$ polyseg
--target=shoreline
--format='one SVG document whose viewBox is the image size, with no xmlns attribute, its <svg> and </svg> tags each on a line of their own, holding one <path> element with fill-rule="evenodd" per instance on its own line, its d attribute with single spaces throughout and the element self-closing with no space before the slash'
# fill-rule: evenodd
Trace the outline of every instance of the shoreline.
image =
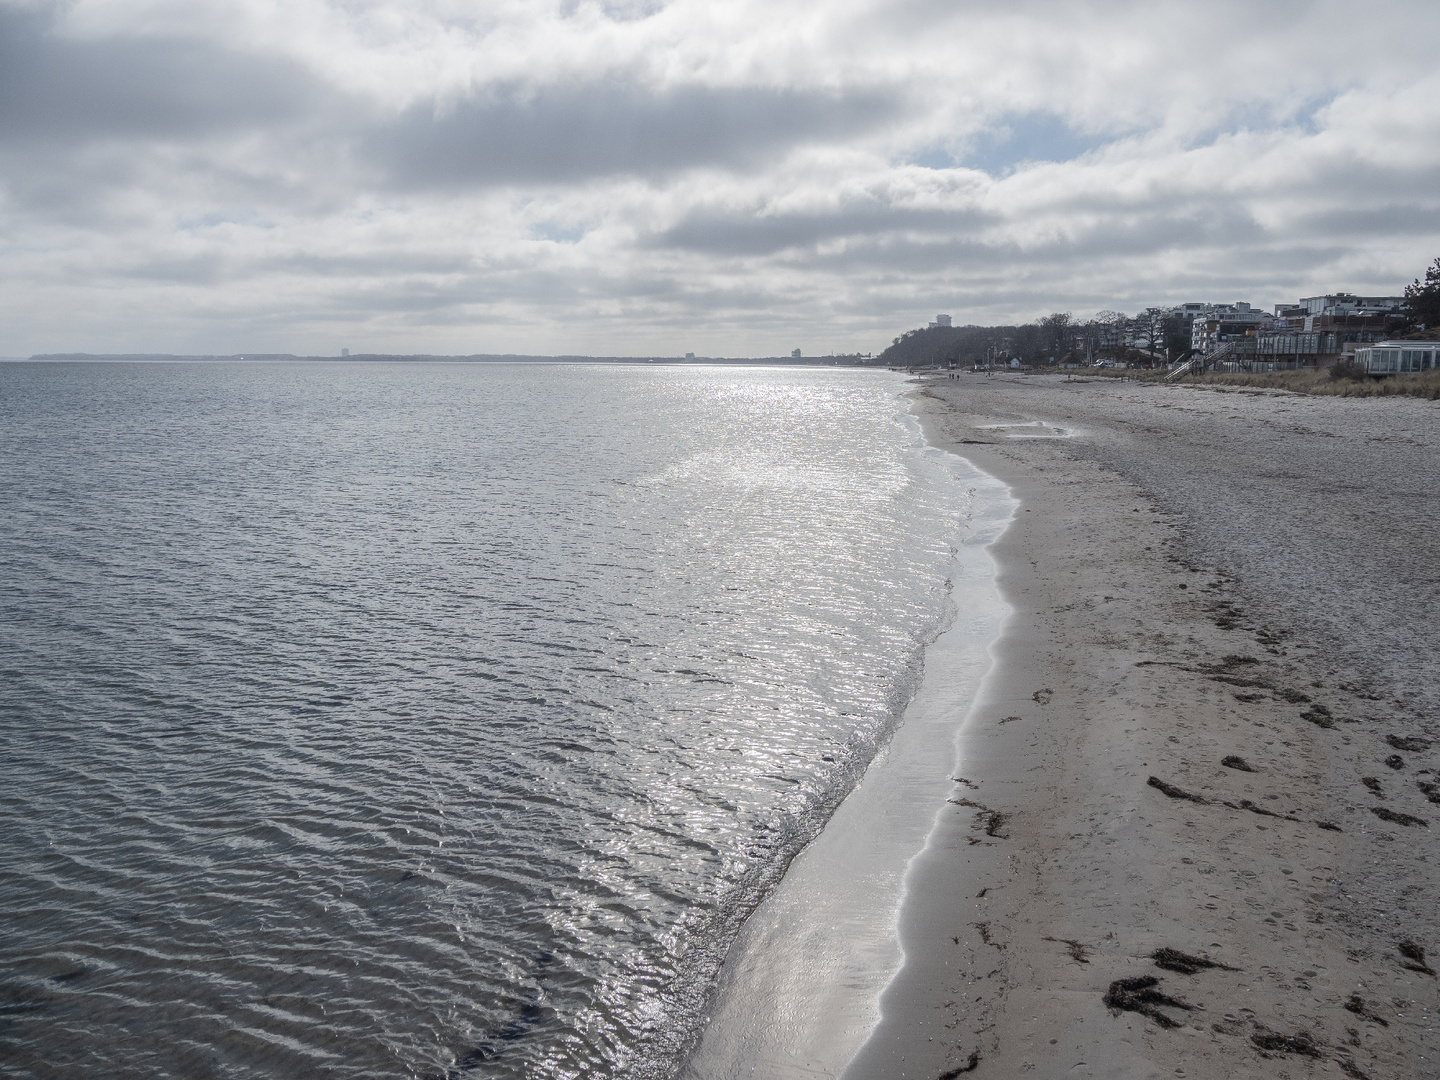
<svg viewBox="0 0 1440 1080">
<path fill-rule="evenodd" d="M 1014 610 L 995 648 L 996 662 L 961 732 L 962 767 L 931 843 L 913 868 L 900 926 L 908 962 L 881 997 L 882 1022 L 842 1075 L 848 1080 L 982 1076 L 1210 1077 L 1298 1075 L 1413 1077 L 1440 1075 L 1434 954 L 1440 950 L 1435 842 L 1440 816 L 1422 786 L 1438 779 L 1435 674 L 1369 656 L 1329 628 L 1348 617 L 1347 631 L 1371 649 L 1414 628 L 1400 619 L 1405 596 L 1376 611 L 1386 580 L 1314 584 L 1298 599 L 1285 583 L 1317 577 L 1329 543 L 1371 540 L 1371 520 L 1326 521 L 1313 538 L 1284 531 L 1322 506 L 1342 517 L 1345 495 L 1319 502 L 1307 464 L 1338 453 L 1332 473 L 1352 459 L 1383 465 L 1387 435 L 1399 426 L 1423 477 L 1440 465 L 1438 410 L 1416 401 L 1379 415 L 1375 399 L 1324 399 L 1324 405 L 1179 387 L 1111 386 L 1052 378 L 961 378 L 922 385 L 927 438 L 1008 484 L 1022 506 L 994 548 L 1002 594 Z M 1262 485 L 1194 472 L 1189 463 L 1222 457 L 1227 438 L 1282 466 Z M 1377 500 L 1408 543 L 1428 540 L 1429 510 L 1408 511 L 1401 492 Z M 1251 558 L 1227 543 L 1227 530 L 1258 544 L 1284 538 L 1303 558 Z M 1414 584 L 1421 613 L 1434 597 L 1434 575 Z M 1427 625 L 1416 656 L 1435 643 Z"/>
<path fill-rule="evenodd" d="M 950 575 L 957 602 L 954 619 L 924 649 L 920 679 L 896 729 L 815 838 L 792 861 L 776 889 L 750 914 L 727 955 L 695 1046 L 677 1075 L 685 1080 L 705 1080 L 762 1075 L 770 1079 L 839 1075 L 876 1027 L 881 993 L 904 963 L 898 925 L 911 865 L 929 845 L 950 780 L 949 758 L 965 711 L 993 664 L 992 647 L 1008 609 L 997 592 L 991 546 L 1013 517 L 1015 503 L 1002 483 L 923 437 L 912 405 L 916 449 L 947 471 L 958 490 L 972 489 L 970 525 L 953 556 Z"/>
</svg>

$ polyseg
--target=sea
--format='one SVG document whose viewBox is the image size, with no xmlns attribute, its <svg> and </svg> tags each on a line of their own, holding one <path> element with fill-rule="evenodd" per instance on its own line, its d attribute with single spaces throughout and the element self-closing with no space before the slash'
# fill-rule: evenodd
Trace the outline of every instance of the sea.
<svg viewBox="0 0 1440 1080">
<path fill-rule="evenodd" d="M 0 1072 L 22 1078 L 671 1078 L 687 1067 L 712 1022 L 749 1033 L 777 1011 L 748 991 L 725 998 L 726 958 L 783 898 L 788 869 L 815 855 L 837 809 L 876 783 L 941 637 L 960 625 L 971 668 L 930 742 L 904 752 L 943 783 L 953 766 L 953 731 L 994 630 L 993 573 L 981 553 L 1004 514 L 1003 491 L 960 459 L 925 444 L 905 376 L 877 370 L 674 365 L 158 362 L 0 363 Z M 904 852 L 864 919 L 893 927 Z M 851 981 L 863 1016 L 889 969 Z M 817 918 L 796 873 L 785 919 Z M 724 1075 L 725 1041 L 710 1038 L 708 1075 Z M 832 858 L 827 896 L 847 889 Z M 797 993 L 760 971 L 772 997 Z"/>
</svg>

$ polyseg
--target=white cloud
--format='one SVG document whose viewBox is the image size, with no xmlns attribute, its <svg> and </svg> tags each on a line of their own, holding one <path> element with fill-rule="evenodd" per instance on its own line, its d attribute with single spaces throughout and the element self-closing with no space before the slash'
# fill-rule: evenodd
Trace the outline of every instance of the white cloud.
<svg viewBox="0 0 1440 1080">
<path fill-rule="evenodd" d="M 961 320 L 996 321 L 1206 297 L 1268 303 L 1319 290 L 1395 291 L 1440 252 L 1440 83 L 1430 55 L 1440 17 L 1430 3 L 1234 5 L 876 2 L 399 2 L 88 0 L 56 5 L 0 2 L 0 354 L 79 349 L 98 351 L 429 351 L 770 354 L 802 348 L 874 348 L 940 309 Z"/>
</svg>

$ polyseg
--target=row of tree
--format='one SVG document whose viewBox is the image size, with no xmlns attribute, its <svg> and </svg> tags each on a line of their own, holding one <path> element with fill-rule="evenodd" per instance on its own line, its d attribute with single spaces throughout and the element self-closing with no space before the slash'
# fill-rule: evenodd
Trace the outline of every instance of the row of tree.
<svg viewBox="0 0 1440 1080">
<path fill-rule="evenodd" d="M 895 339 L 875 362 L 896 366 L 1003 364 L 1014 358 L 1029 366 L 1109 359 L 1147 366 L 1169 364 L 1185 358 L 1190 352 L 1190 320 L 1172 314 L 1171 309 L 1151 307 L 1131 317 L 1115 311 L 1101 311 L 1088 320 L 1076 321 L 1070 313 L 1057 312 L 1031 323 L 995 326 L 933 326 L 908 331 Z M 1425 332 L 1429 336 L 1440 333 L 1440 257 L 1426 271 L 1423 283 L 1418 279 L 1405 289 L 1405 327 L 1403 332 Z"/>
<path fill-rule="evenodd" d="M 1433 263 L 1425 272 L 1425 279 L 1423 283 L 1418 279 L 1405 289 L 1406 313 L 1412 327 L 1423 328 L 1433 332 L 1440 329 L 1440 258 L 1436 258 Z"/>
<path fill-rule="evenodd" d="M 1172 317 L 1166 309 L 1152 308 L 1131 317 L 1115 311 L 1102 311 L 1089 320 L 1077 321 L 1070 313 L 1056 312 L 1032 323 L 995 326 L 932 326 L 905 332 L 876 359 L 891 366 L 920 366 L 953 363 L 965 366 L 1004 363 L 1014 358 L 1030 366 L 1111 358 L 1143 363 L 1161 363 L 1189 353 L 1189 322 Z"/>
</svg>

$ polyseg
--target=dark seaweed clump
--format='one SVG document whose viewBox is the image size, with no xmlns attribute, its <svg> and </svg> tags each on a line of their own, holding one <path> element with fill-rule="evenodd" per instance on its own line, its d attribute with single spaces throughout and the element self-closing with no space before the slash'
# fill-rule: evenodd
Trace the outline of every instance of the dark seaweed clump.
<svg viewBox="0 0 1440 1080">
<path fill-rule="evenodd" d="M 948 1071 L 940 1075 L 936 1080 L 950 1080 L 975 1070 L 978 1066 L 980 1058 L 979 1050 L 972 1051 L 964 1065 Z"/>
<path fill-rule="evenodd" d="M 1265 1030 L 1251 1036 L 1251 1042 L 1263 1051 L 1273 1053 L 1298 1054 L 1316 1059 L 1321 1056 L 1321 1048 L 1309 1034 L 1303 1031 L 1287 1036 L 1276 1032 Z"/>
<path fill-rule="evenodd" d="M 1172 1029 L 1180 1027 L 1180 1023 L 1159 1010 L 1161 1006 L 1190 1011 L 1194 1007 L 1183 1001 L 1172 997 L 1156 989 L 1160 980 L 1151 975 L 1117 980 L 1111 983 L 1104 997 L 1104 1004 L 1115 1012 L 1132 1011 L 1151 1018 L 1163 1028 Z"/>
<path fill-rule="evenodd" d="M 1381 1017 L 1369 1011 L 1362 997 L 1357 993 L 1353 993 L 1348 1001 L 1344 1003 L 1344 1008 L 1364 1019 L 1370 1020 L 1384 1027 L 1388 1027 L 1388 1021 Z"/>
<path fill-rule="evenodd" d="M 1291 821 L 1298 821 L 1299 819 L 1289 815 L 1279 814 L 1261 807 L 1249 800 L 1241 800 L 1239 807 L 1248 811 L 1265 816 L 1280 818 Z"/>
<path fill-rule="evenodd" d="M 1375 815 L 1388 822 L 1408 827 L 1417 825 L 1428 828 L 1428 822 L 1424 819 L 1412 815 L 1396 812 L 1382 806 L 1375 806 L 1370 809 Z"/>
<path fill-rule="evenodd" d="M 1422 738 L 1397 736 L 1392 734 L 1386 737 L 1389 745 L 1398 750 L 1417 753 L 1427 751 L 1430 747 L 1430 742 Z"/>
<path fill-rule="evenodd" d="M 1414 963 L 1402 965 L 1406 968 L 1435 976 L 1436 972 L 1425 963 L 1426 950 L 1411 940 L 1407 940 L 1398 944 L 1397 948 L 1401 955 Z"/>
<path fill-rule="evenodd" d="M 1178 950 L 1166 947 L 1157 950 L 1151 954 L 1151 958 L 1159 968 L 1192 976 L 1202 970 L 1215 969 L 1231 971 L 1239 970 L 1218 962 L 1184 953 Z"/>
<path fill-rule="evenodd" d="M 1222 759 L 1222 766 L 1246 772 L 1252 772 L 1256 771 L 1241 757 L 1236 755 L 1231 755 Z"/>
<path fill-rule="evenodd" d="M 1147 781 L 1148 786 L 1154 787 L 1170 798 L 1186 800 L 1202 804 L 1208 803 L 1205 798 L 1186 791 L 1154 776 L 1150 776 Z"/>
</svg>

